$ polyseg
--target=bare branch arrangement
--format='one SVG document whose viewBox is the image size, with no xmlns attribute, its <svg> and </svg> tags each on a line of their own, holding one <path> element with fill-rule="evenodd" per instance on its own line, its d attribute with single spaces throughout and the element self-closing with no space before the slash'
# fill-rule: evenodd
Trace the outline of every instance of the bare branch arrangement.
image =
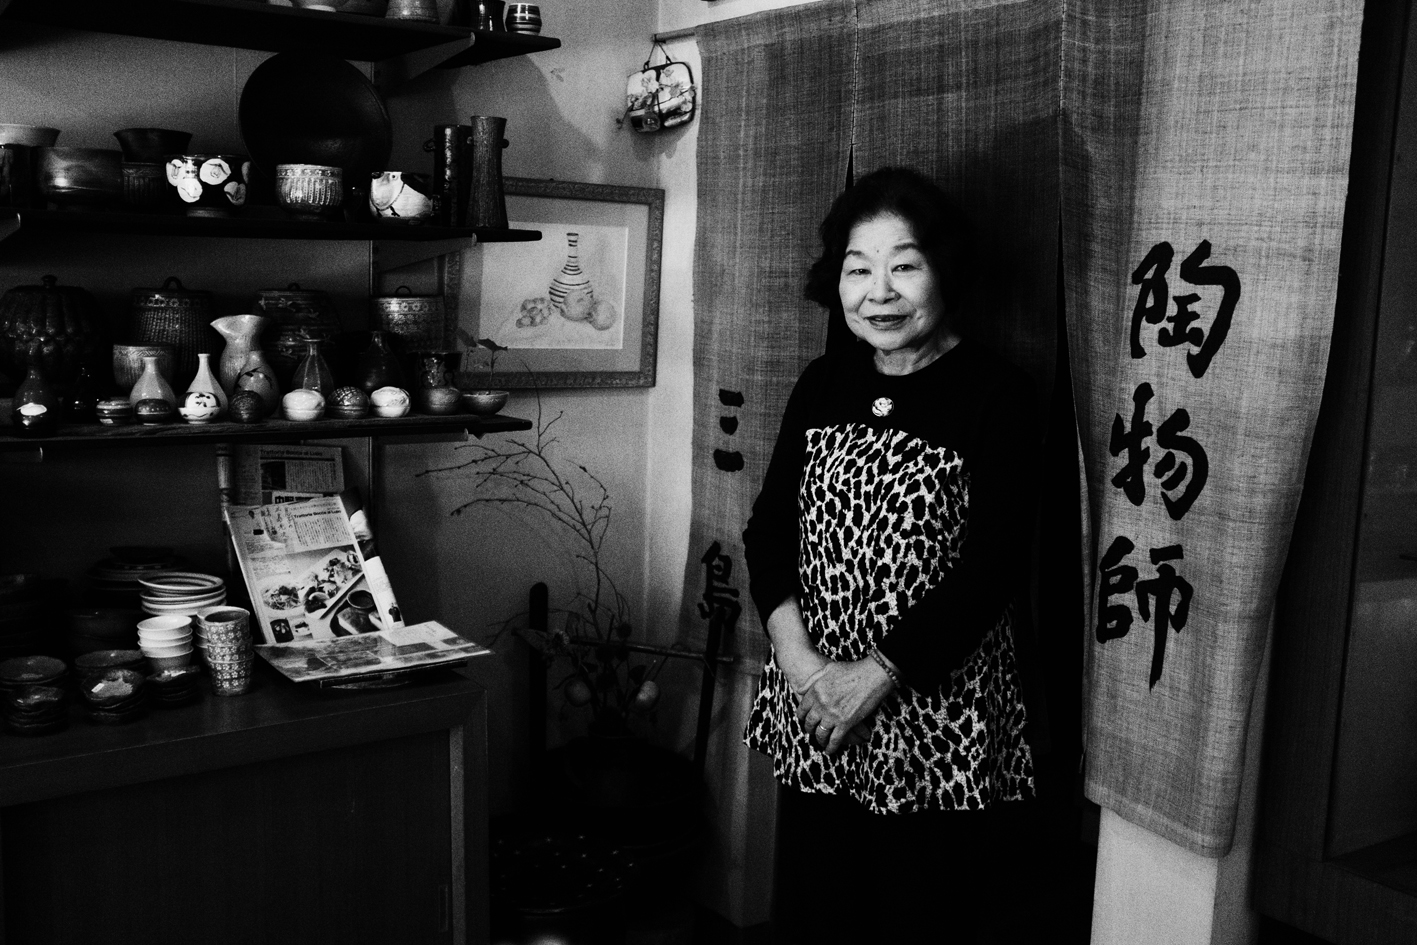
<svg viewBox="0 0 1417 945">
<path fill-rule="evenodd" d="M 583 464 L 563 461 L 556 456 L 556 426 L 563 418 L 563 411 L 546 419 L 537 387 L 536 423 L 529 437 L 503 436 L 492 443 L 472 442 L 458 446 L 459 460 L 448 465 L 424 470 L 415 476 L 459 475 L 471 479 L 475 495 L 449 512 L 457 517 L 476 506 L 510 506 L 538 512 L 573 538 L 572 557 L 589 572 L 589 590 L 576 590 L 570 606 L 553 610 L 563 618 L 563 625 L 543 632 L 528 627 L 524 611 L 509 618 L 491 640 L 494 644 L 506 631 L 516 632 L 549 662 L 565 658 L 571 671 L 557 684 L 571 705 L 592 707 L 592 732 L 617 735 L 628 731 L 631 717 L 648 713 L 658 703 L 660 691 L 655 679 L 662 668 L 663 657 L 647 664 L 632 661 L 632 654 L 642 649 L 629 642 L 632 631 L 627 600 L 604 565 L 603 547 L 614 510 L 605 483 Z"/>
</svg>

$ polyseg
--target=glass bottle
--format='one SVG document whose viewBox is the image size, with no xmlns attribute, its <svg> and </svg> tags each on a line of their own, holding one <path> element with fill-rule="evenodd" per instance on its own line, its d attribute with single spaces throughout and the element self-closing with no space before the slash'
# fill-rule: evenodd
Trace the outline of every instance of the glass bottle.
<svg viewBox="0 0 1417 945">
<path fill-rule="evenodd" d="M 56 391 L 44 376 L 42 369 L 36 364 L 30 364 L 25 379 L 13 394 L 13 406 L 16 410 L 23 405 L 32 403 L 44 406 L 51 417 L 58 419 L 60 407 L 59 399 Z"/>
<path fill-rule="evenodd" d="M 160 372 L 158 365 L 158 357 L 145 355 L 142 359 L 144 366 L 143 372 L 129 394 L 129 402 L 135 405 L 141 400 L 150 399 L 164 400 L 175 409 L 176 405 L 176 398 L 172 389 Z"/>
<path fill-rule="evenodd" d="M 389 346 L 382 330 L 370 331 L 371 338 L 370 345 L 359 357 L 357 367 L 357 384 L 366 394 L 385 386 L 405 387 L 403 373 L 397 358 Z"/>
<path fill-rule="evenodd" d="M 220 382 L 213 371 L 210 363 L 211 355 L 204 352 L 197 354 L 198 364 L 196 375 L 192 382 L 187 388 L 186 393 L 197 391 L 212 393 L 217 399 L 219 404 L 218 417 L 225 413 L 229 399 Z"/>
<path fill-rule="evenodd" d="M 321 354 L 318 341 L 307 341 L 305 356 L 296 369 L 291 382 L 291 389 L 309 389 L 317 391 L 328 401 L 335 388 L 333 373 Z"/>
<path fill-rule="evenodd" d="M 87 366 L 81 366 L 65 401 L 63 413 L 66 419 L 73 422 L 86 423 L 97 422 L 96 410 L 99 397 L 98 388 L 96 382 Z"/>
</svg>

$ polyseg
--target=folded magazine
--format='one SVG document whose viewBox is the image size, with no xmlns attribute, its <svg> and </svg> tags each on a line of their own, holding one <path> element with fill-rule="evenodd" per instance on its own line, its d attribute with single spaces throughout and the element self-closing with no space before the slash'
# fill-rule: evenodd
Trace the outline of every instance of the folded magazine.
<svg viewBox="0 0 1417 945">
<path fill-rule="evenodd" d="M 257 652 L 278 671 L 295 682 L 320 682 L 404 673 L 434 667 L 462 664 L 471 658 L 492 652 L 487 648 L 462 638 L 435 620 L 372 633 L 328 639 L 309 639 L 293 643 L 258 645 Z"/>
</svg>

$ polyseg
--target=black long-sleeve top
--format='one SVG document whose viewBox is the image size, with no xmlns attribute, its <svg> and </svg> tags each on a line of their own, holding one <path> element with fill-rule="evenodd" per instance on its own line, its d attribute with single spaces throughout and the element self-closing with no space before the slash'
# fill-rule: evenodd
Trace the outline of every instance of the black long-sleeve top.
<svg viewBox="0 0 1417 945">
<path fill-rule="evenodd" d="M 1027 374 L 977 344 L 964 340 L 922 370 L 898 377 L 876 372 L 870 347 L 862 343 L 816 360 L 804 372 L 791 395 L 764 482 L 743 537 L 752 597 L 764 622 L 784 599 L 801 593 L 799 497 L 809 430 L 852 424 L 903 431 L 930 446 L 951 450 L 960 457 L 967 488 L 966 535 L 958 557 L 937 585 L 900 615 L 878 646 L 914 689 L 933 690 L 961 667 L 996 623 L 1026 575 L 1027 550 L 1034 512 L 1033 474 L 1037 464 L 1034 387 Z M 892 404 L 886 416 L 877 416 L 872 407 L 882 397 Z M 816 643 L 823 629 L 808 627 Z"/>
</svg>

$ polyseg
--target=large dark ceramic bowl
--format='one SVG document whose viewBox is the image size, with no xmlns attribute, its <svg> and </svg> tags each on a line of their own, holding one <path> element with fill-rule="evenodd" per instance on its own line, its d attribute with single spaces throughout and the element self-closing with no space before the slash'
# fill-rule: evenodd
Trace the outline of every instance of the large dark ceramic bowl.
<svg viewBox="0 0 1417 945">
<path fill-rule="evenodd" d="M 118 141 L 125 160 L 129 162 L 160 163 L 169 155 L 185 153 L 192 138 L 191 132 L 154 128 L 128 128 L 113 132 L 114 136 Z"/>
<path fill-rule="evenodd" d="M 392 148 L 392 126 L 384 103 L 374 85 L 351 63 L 329 54 L 313 52 L 287 53 L 273 55 L 254 70 L 241 92 L 238 117 L 242 136 L 253 162 L 272 180 L 277 164 L 310 164 L 341 167 L 346 181 L 368 179 L 370 172 L 387 167 Z"/>
<path fill-rule="evenodd" d="M 37 149 L 38 161 L 39 189 L 44 196 L 57 204 L 86 206 L 116 203 L 122 199 L 122 152 L 116 149 L 44 147 Z"/>
</svg>

